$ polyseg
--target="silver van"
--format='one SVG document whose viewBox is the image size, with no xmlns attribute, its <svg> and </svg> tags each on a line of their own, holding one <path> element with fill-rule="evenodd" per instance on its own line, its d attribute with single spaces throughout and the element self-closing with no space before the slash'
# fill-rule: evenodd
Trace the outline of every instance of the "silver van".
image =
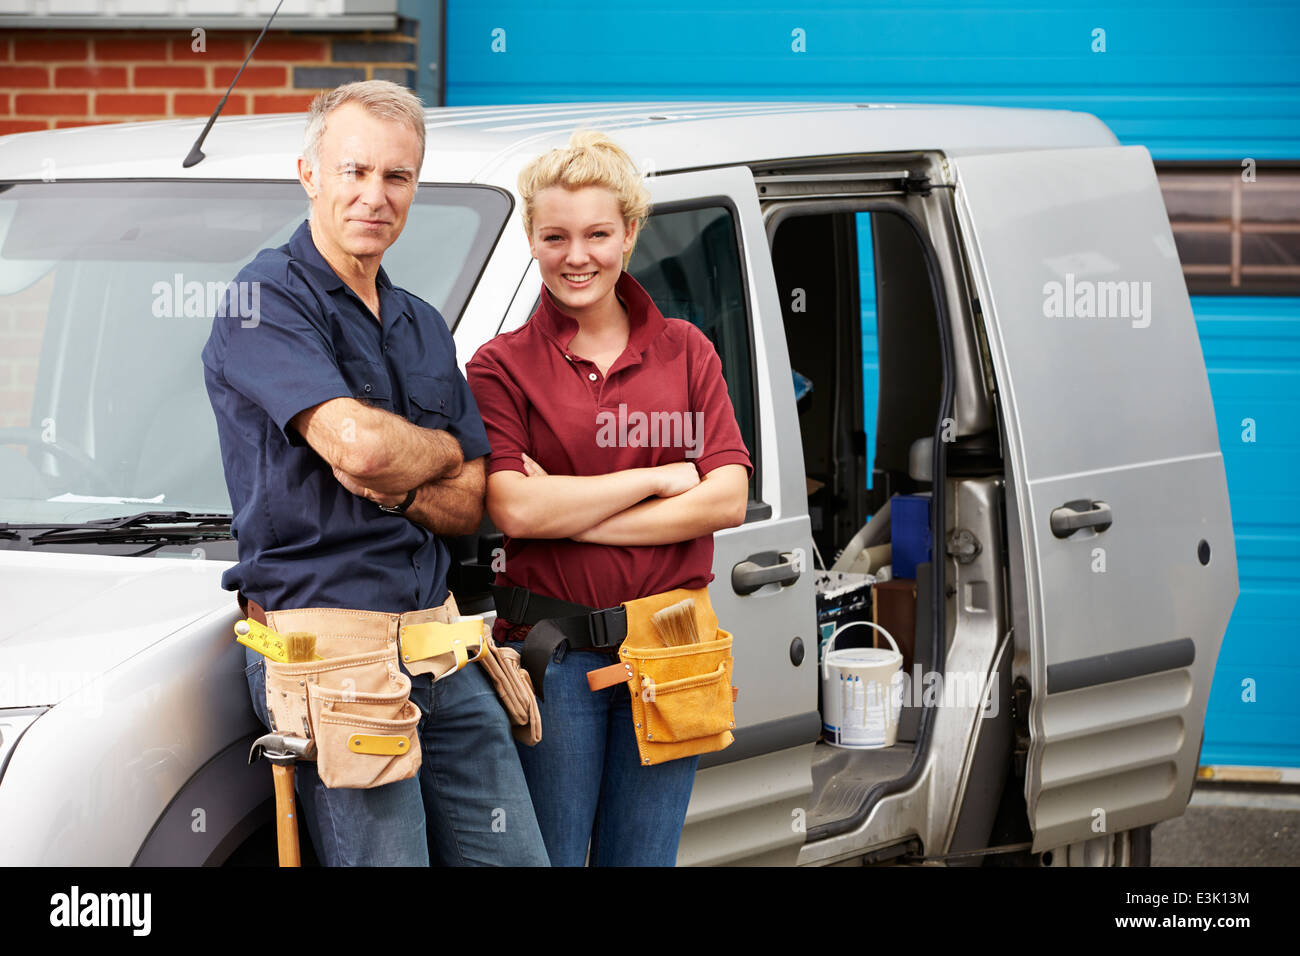
<svg viewBox="0 0 1300 956">
<path fill-rule="evenodd" d="M 694 321 L 714 341 L 755 468 L 746 523 L 716 535 L 712 604 L 735 640 L 736 742 L 700 763 L 678 862 L 789 864 L 945 862 L 951 865 L 1131 865 L 1149 862 L 1151 825 L 1182 813 L 1191 794 L 1214 663 L 1239 589 L 1229 502 L 1205 367 L 1173 237 L 1148 151 L 1121 145 L 1095 116 L 1073 112 L 878 104 L 677 102 L 428 109 L 426 162 L 406 230 L 383 263 L 395 282 L 436 305 L 453 329 L 460 365 L 488 338 L 526 322 L 542 286 L 518 219 L 517 170 L 580 126 L 605 128 L 647 171 L 655 208 L 628 267 L 666 314 Z M 295 175 L 303 116 L 219 118 L 196 166 L 181 165 L 203 122 L 171 121 L 20 134 L 0 139 L 0 597 L 0 864 L 211 865 L 273 858 L 270 772 L 245 761 L 258 725 L 248 701 L 234 598 L 218 582 L 235 555 L 220 456 L 198 357 L 224 286 L 259 249 L 284 243 L 308 209 Z M 819 652 L 846 581 L 890 620 L 907 659 L 902 712 L 892 746 L 848 749 L 822 741 Z M 490 526 L 456 542 L 452 586 L 463 609 L 491 611 L 485 590 L 498 537 Z M 902 500 L 923 502 L 924 553 L 905 572 L 879 557 L 900 550 Z"/>
</svg>

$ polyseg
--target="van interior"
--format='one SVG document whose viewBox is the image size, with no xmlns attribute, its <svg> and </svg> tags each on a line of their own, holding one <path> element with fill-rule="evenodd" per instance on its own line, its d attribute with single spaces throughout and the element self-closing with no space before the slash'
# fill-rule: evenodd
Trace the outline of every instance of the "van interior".
<svg viewBox="0 0 1300 956">
<path fill-rule="evenodd" d="M 893 496 L 929 494 L 930 442 L 935 433 L 943 386 L 941 341 L 925 251 L 898 201 L 847 198 L 765 203 L 765 214 L 796 393 L 818 582 L 818 616 L 822 642 L 839 626 L 853 620 L 870 620 L 888 629 L 904 655 L 903 672 L 910 677 L 914 663 L 926 671 L 932 633 L 929 562 L 921 562 L 910 576 L 859 583 L 864 573 L 884 579 L 891 562 L 890 500 Z M 814 792 L 806 820 L 809 839 L 836 831 L 835 823 L 860 816 L 876 788 L 909 772 L 917 745 L 920 708 L 905 705 L 899 721 L 896 744 L 878 749 L 852 749 L 819 741 L 813 761 Z M 835 649 L 888 645 L 872 627 L 849 627 L 835 636 Z"/>
</svg>

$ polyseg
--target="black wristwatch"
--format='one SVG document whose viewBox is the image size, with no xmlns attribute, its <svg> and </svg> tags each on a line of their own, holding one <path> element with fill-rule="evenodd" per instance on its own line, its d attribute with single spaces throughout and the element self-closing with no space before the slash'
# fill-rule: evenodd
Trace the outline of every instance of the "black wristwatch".
<svg viewBox="0 0 1300 956">
<path fill-rule="evenodd" d="M 381 510 L 388 513 L 401 515 L 405 513 L 415 500 L 417 495 L 417 490 L 413 488 L 408 493 L 404 500 L 399 504 L 395 506 L 377 505 Z"/>
</svg>

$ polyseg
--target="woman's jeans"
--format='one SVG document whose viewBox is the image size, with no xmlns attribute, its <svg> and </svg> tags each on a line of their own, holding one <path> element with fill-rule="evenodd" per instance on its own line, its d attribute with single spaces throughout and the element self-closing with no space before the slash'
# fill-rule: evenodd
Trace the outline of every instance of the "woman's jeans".
<svg viewBox="0 0 1300 956">
<path fill-rule="evenodd" d="M 387 865 L 429 866 L 430 860 L 447 865 L 547 866 L 548 861 L 503 705 L 480 665 L 473 663 L 435 683 L 427 674 L 412 677 L 411 699 L 422 713 L 417 729 L 422 750 L 422 766 L 417 776 L 369 789 L 325 788 L 312 761 L 296 763 L 295 781 L 300 811 L 305 818 L 320 862 L 328 866 Z M 264 657 L 247 648 L 245 672 L 257 718 L 269 727 L 266 705 Z"/>
<path fill-rule="evenodd" d="M 544 680 L 545 701 L 539 701 L 542 720 L 542 740 L 534 747 L 516 745 L 552 866 L 582 866 L 589 858 L 593 866 L 674 866 L 699 757 L 694 756 L 642 767 L 634 733 L 628 684 L 621 684 L 593 693 L 587 685 L 586 672 L 613 662 L 611 654 L 561 649 L 547 668 Z M 523 642 L 504 642 L 519 651 Z"/>
</svg>

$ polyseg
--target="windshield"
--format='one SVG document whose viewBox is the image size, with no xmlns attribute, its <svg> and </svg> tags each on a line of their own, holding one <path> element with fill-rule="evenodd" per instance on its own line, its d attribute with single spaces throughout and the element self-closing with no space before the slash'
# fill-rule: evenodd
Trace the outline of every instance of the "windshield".
<svg viewBox="0 0 1300 956">
<path fill-rule="evenodd" d="M 260 249 L 284 245 L 309 211 L 301 186 L 293 183 L 205 182 L 55 182 L 0 185 L 0 522 L 78 522 L 149 511 L 230 512 L 214 418 L 207 396 L 200 357 L 223 288 Z M 384 255 L 383 265 L 393 283 L 435 305 L 453 329 L 511 209 L 508 195 L 491 187 L 420 185 L 401 238 Z"/>
</svg>

